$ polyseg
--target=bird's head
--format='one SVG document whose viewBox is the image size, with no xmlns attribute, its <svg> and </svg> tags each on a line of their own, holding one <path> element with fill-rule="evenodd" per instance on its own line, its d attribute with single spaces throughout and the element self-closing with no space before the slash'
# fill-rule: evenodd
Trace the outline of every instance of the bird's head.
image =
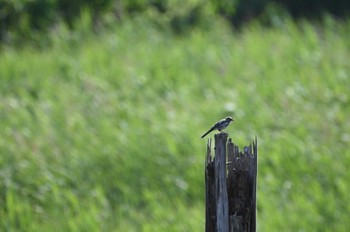
<svg viewBox="0 0 350 232">
<path fill-rule="evenodd" d="M 229 116 L 224 119 L 229 122 L 233 121 L 235 120 L 231 117 Z"/>
</svg>

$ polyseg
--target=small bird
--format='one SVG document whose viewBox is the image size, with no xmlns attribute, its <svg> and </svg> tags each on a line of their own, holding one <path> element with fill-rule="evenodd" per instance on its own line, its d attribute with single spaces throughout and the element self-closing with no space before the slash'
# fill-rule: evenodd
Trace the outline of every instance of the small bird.
<svg viewBox="0 0 350 232">
<path fill-rule="evenodd" d="M 204 134 L 200 137 L 203 138 L 206 136 L 206 135 L 215 130 L 220 130 L 218 131 L 222 132 L 222 130 L 226 128 L 231 122 L 232 121 L 233 121 L 235 120 L 231 117 L 229 116 L 217 122 Z"/>
</svg>

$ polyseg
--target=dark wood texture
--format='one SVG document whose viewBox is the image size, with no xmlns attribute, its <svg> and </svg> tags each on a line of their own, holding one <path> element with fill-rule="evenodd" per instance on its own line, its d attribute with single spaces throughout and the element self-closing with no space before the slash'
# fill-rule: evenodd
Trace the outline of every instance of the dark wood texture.
<svg viewBox="0 0 350 232">
<path fill-rule="evenodd" d="M 256 232 L 256 201 L 257 167 L 257 138 L 241 152 L 231 139 L 227 142 L 228 133 L 220 133 L 215 135 L 215 157 L 212 157 L 211 140 L 208 140 L 205 167 L 206 205 L 206 221 L 205 232 Z"/>
</svg>

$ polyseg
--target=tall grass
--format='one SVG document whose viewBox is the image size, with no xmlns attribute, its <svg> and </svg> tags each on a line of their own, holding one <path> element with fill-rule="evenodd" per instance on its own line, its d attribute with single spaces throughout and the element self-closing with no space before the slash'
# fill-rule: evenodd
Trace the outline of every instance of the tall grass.
<svg viewBox="0 0 350 232">
<path fill-rule="evenodd" d="M 350 164 L 349 144 L 350 140 L 349 103 L 350 45 L 349 40 L 350 28 L 348 23 L 339 23 L 329 19 L 323 26 L 316 26 L 306 22 L 296 24 L 288 20 L 280 28 L 265 28 L 252 24 L 240 32 L 232 31 L 222 23 L 218 22 L 207 30 L 195 29 L 184 36 L 175 36 L 170 32 L 138 20 L 127 22 L 100 35 L 60 33 L 54 34 L 52 47 L 38 50 L 32 47 L 19 48 L 3 47 L 0 59 L 0 119 L 0 229 L 7 231 L 204 231 L 204 187 L 203 178 L 205 146 L 206 141 L 198 138 L 214 121 L 232 114 L 237 120 L 226 130 L 239 146 L 247 145 L 256 134 L 259 140 L 258 231 L 346 231 L 350 226 L 347 215 L 350 211 L 349 184 L 350 177 L 347 168 Z"/>
</svg>

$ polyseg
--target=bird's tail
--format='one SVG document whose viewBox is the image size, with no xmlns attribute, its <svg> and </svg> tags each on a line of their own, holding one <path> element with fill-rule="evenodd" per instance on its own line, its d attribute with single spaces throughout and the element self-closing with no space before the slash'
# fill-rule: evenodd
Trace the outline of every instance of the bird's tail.
<svg viewBox="0 0 350 232">
<path fill-rule="evenodd" d="M 203 138 L 215 129 L 211 128 L 211 129 L 206 132 L 206 133 L 201 136 L 201 138 Z"/>
</svg>

